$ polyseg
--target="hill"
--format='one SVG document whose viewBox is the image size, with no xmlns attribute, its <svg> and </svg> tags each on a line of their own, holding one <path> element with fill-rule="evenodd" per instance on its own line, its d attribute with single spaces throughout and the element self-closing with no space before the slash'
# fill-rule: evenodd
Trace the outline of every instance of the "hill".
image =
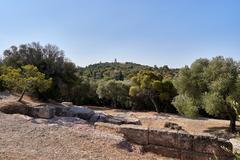
<svg viewBox="0 0 240 160">
<path fill-rule="evenodd" d="M 163 77 L 172 79 L 174 76 L 178 71 L 178 69 L 171 69 L 167 66 L 159 67 L 159 68 L 156 66 L 153 67 L 130 62 L 121 63 L 117 62 L 106 62 L 104 63 L 98 63 L 90 65 L 84 68 L 80 68 L 81 74 L 86 77 L 88 78 L 95 79 L 104 79 L 127 80 L 131 78 L 132 76 L 136 75 L 139 71 L 144 70 L 149 70 L 154 71 L 162 75 Z"/>
</svg>

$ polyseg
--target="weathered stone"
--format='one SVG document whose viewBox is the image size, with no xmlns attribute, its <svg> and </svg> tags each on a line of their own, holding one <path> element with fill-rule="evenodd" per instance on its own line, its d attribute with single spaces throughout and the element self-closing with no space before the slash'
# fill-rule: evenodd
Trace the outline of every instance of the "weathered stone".
<svg viewBox="0 0 240 160">
<path fill-rule="evenodd" d="M 141 121 L 139 119 L 135 118 L 125 118 L 124 120 L 124 124 L 130 124 L 141 125 Z"/>
<path fill-rule="evenodd" d="M 199 153 L 191 151 L 181 151 L 181 158 L 179 159 L 186 160 L 184 159 L 189 160 L 208 160 L 214 158 L 214 156 L 210 154 L 204 153 Z"/>
<path fill-rule="evenodd" d="M 185 160 L 208 160 L 212 159 L 215 160 L 213 159 L 222 160 L 232 160 L 235 158 L 232 156 L 217 156 L 212 154 L 204 153 L 200 153 L 192 151 L 181 151 L 181 159 L 183 160 L 187 159 Z"/>
<path fill-rule="evenodd" d="M 193 140 L 194 136 L 187 133 L 182 132 L 178 132 L 178 145 L 175 147 L 183 150 L 192 150 L 193 148 Z"/>
<path fill-rule="evenodd" d="M 97 122 L 99 118 L 100 115 L 97 113 L 96 113 L 92 115 L 89 121 L 93 123 Z"/>
<path fill-rule="evenodd" d="M 149 145 L 144 145 L 145 151 L 149 151 L 169 157 L 179 158 L 183 159 L 204 160 L 208 160 L 209 158 L 216 157 L 221 160 L 233 159 L 232 149 L 232 145 L 228 140 L 221 139 L 207 135 L 197 135 L 193 136 L 183 131 L 179 131 L 162 129 L 158 129 L 150 128 L 148 134 L 148 140 Z M 125 129 L 123 133 L 128 140 L 139 144 L 144 144 L 139 142 L 139 137 L 141 137 L 140 133 L 138 128 L 134 128 L 134 131 L 130 126 L 131 130 L 129 128 Z"/>
<path fill-rule="evenodd" d="M 57 105 L 59 106 L 55 106 L 55 115 L 58 116 L 67 117 L 69 114 L 70 107 L 62 105 Z"/>
<path fill-rule="evenodd" d="M 97 122 L 95 123 L 94 124 L 95 128 L 102 130 L 105 130 L 117 133 L 120 131 L 120 126 L 115 124 L 106 123 L 102 122 Z"/>
<path fill-rule="evenodd" d="M 99 114 L 98 122 L 106 122 L 107 120 L 107 115 L 100 113 Z"/>
<path fill-rule="evenodd" d="M 62 102 L 61 104 L 65 106 L 72 107 L 73 105 L 73 103 L 71 102 Z"/>
<path fill-rule="evenodd" d="M 33 118 L 31 122 L 33 123 L 40 124 L 48 124 L 49 123 L 48 119 L 38 118 Z"/>
<path fill-rule="evenodd" d="M 61 125 L 68 126 L 72 126 L 76 124 L 85 124 L 88 122 L 84 120 L 77 117 L 54 117 L 54 118 L 49 120 L 50 123 L 54 123 L 55 125 L 55 123 Z"/>
<path fill-rule="evenodd" d="M 123 124 L 125 125 L 121 125 L 120 129 L 120 133 L 122 133 L 126 139 L 134 143 L 141 144 L 139 145 L 144 145 L 148 144 L 148 128 L 146 127 L 135 125 L 127 125 Z"/>
<path fill-rule="evenodd" d="M 135 118 L 122 117 L 116 116 L 109 116 L 108 114 L 106 121 L 109 123 L 116 124 L 120 124 L 118 125 L 123 124 L 131 124 L 140 125 L 141 123 L 139 119 Z"/>
<path fill-rule="evenodd" d="M 203 153 L 208 153 L 213 154 L 217 156 L 231 156 L 232 154 L 233 147 L 232 144 L 228 141 L 224 139 L 217 138 L 212 136 L 199 135 L 195 135 L 193 141 L 193 151 Z"/>
<path fill-rule="evenodd" d="M 145 145 L 143 148 L 144 152 L 150 152 L 162 155 L 162 156 L 174 158 L 180 158 L 181 156 L 181 151 L 178 149 L 174 148 L 170 148 L 161 146 L 153 145 L 149 144 L 151 145 Z"/>
<path fill-rule="evenodd" d="M 37 118 L 43 118 L 48 119 L 54 117 L 55 113 L 55 108 L 50 106 L 46 104 L 42 104 L 37 106 L 28 106 L 20 102 L 15 102 L 15 101 L 13 102 L 3 103 L 1 107 L 0 105 L 0 111 L 4 112 L 5 113 L 12 114 L 16 113 L 26 115 Z"/>
<path fill-rule="evenodd" d="M 38 118 L 42 118 L 49 119 L 55 116 L 55 108 L 47 105 L 37 105 L 39 106 L 31 107 L 30 112 L 29 114 L 33 117 Z"/>
<path fill-rule="evenodd" d="M 149 130 L 149 143 L 151 144 L 163 146 L 168 147 L 176 148 L 176 147 L 178 144 L 178 135 L 177 131 L 173 130 L 156 129 L 152 128 L 150 129 Z"/>
<path fill-rule="evenodd" d="M 77 117 L 81 118 L 85 120 L 89 120 L 91 117 L 92 116 L 94 115 L 94 111 L 88 108 L 87 108 L 80 106 L 75 106 L 71 107 L 68 111 L 67 116 L 73 117 Z"/>
<path fill-rule="evenodd" d="M 94 113 L 96 114 L 92 115 L 89 121 L 93 123 L 98 122 L 107 122 L 107 116 L 105 114 L 101 113 Z"/>
<path fill-rule="evenodd" d="M 26 115 L 18 114 L 12 114 L 12 117 L 16 118 L 14 119 L 19 119 L 29 121 L 33 119 L 32 117 Z"/>
<path fill-rule="evenodd" d="M 175 130 L 183 130 L 182 127 L 175 123 L 170 122 L 166 122 L 164 125 L 165 128 L 169 128 Z"/>
<path fill-rule="evenodd" d="M 233 147 L 233 152 L 239 152 L 240 150 L 240 140 L 237 136 L 236 138 L 232 138 L 228 140 L 232 143 Z"/>
<path fill-rule="evenodd" d="M 108 116 L 106 122 L 114 124 L 118 124 L 119 125 L 124 123 L 124 119 L 118 117 Z"/>
<path fill-rule="evenodd" d="M 20 102 L 16 101 L 13 101 L 9 102 L 4 102 L 0 104 L 0 111 L 7 114 L 20 114 L 27 115 L 28 113 L 29 107 L 26 105 Z"/>
</svg>

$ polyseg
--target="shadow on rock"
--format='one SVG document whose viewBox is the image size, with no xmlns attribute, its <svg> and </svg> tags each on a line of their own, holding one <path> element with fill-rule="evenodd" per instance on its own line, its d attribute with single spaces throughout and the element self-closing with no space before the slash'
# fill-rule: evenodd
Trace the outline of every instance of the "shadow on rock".
<svg viewBox="0 0 240 160">
<path fill-rule="evenodd" d="M 121 142 L 117 144 L 117 148 L 125 150 L 129 152 L 133 152 L 133 149 L 132 144 L 131 144 L 125 140 L 123 141 L 121 141 Z"/>
<path fill-rule="evenodd" d="M 229 131 L 229 127 L 211 127 L 209 128 L 205 130 L 204 129 L 204 133 L 208 133 L 216 136 L 216 137 L 228 139 L 235 137 L 235 135 Z M 239 132 L 240 126 L 237 126 L 237 132 Z"/>
</svg>

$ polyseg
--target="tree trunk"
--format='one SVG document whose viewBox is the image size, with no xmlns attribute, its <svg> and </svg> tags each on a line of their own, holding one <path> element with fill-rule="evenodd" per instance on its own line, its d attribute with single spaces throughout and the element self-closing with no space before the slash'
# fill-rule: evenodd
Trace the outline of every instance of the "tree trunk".
<svg viewBox="0 0 240 160">
<path fill-rule="evenodd" d="M 114 109 L 115 108 L 117 107 L 117 102 L 114 98 L 112 101 Z"/>
<path fill-rule="evenodd" d="M 129 101 L 131 108 L 132 111 L 136 111 L 136 105 L 135 100 L 137 99 L 133 98 L 133 101 L 130 102 Z M 128 100 L 130 101 L 130 99 Z"/>
<path fill-rule="evenodd" d="M 131 111 L 135 111 L 135 106 L 134 104 L 131 108 Z"/>
<path fill-rule="evenodd" d="M 235 115 L 231 117 L 230 118 L 230 131 L 233 133 L 237 132 L 236 131 L 236 116 Z"/>
<path fill-rule="evenodd" d="M 158 107 L 156 103 L 157 102 L 155 102 L 153 97 L 150 97 L 150 99 L 154 106 L 157 113 L 158 112 L 159 113 L 160 112 Z"/>
<path fill-rule="evenodd" d="M 236 131 L 236 122 L 237 116 L 236 112 L 232 109 L 230 108 L 232 107 L 225 105 L 227 106 L 226 110 L 228 115 L 229 121 L 230 119 L 230 124 L 229 128 L 230 132 L 235 133 Z"/>
<path fill-rule="evenodd" d="M 21 94 L 21 95 L 18 100 L 20 102 L 22 99 L 24 95 L 26 90 L 24 89 Z"/>
</svg>

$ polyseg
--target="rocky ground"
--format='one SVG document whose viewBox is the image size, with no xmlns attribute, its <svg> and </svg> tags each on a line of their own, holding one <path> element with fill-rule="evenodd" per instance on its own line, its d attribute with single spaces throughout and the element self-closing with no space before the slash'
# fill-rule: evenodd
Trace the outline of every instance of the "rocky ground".
<svg viewBox="0 0 240 160">
<path fill-rule="evenodd" d="M 17 114 L 5 114 L 0 112 L 0 159 L 9 160 L 26 160 L 30 159 L 45 160 L 60 160 L 99 159 L 97 160 L 105 159 L 120 159 L 122 160 L 129 159 L 133 160 L 138 159 L 169 159 L 150 153 L 143 153 L 141 147 L 130 143 L 125 140 L 122 136 L 111 129 L 119 126 L 117 124 L 101 125 L 101 121 L 98 126 L 81 119 L 74 117 L 54 117 L 50 119 L 33 118 L 25 115 Z M 234 150 L 240 150 L 239 139 L 235 138 L 235 135 L 231 134 L 226 130 L 229 122 L 225 120 L 207 119 L 208 118 L 191 119 L 180 116 L 168 114 L 157 114 L 154 112 L 132 112 L 124 110 L 117 110 L 100 107 L 86 106 L 91 109 L 96 113 L 101 114 L 108 115 L 113 117 L 139 119 L 142 125 L 153 128 L 164 128 L 168 124 L 176 126 L 191 134 L 199 134 L 206 133 L 229 139 L 230 139 L 234 146 Z M 0 93 L 0 107 L 5 106 L 11 102 L 16 101 L 17 97 L 6 93 Z M 33 100 L 29 97 L 24 97 L 24 104 L 31 106 L 37 106 L 43 102 Z"/>
<path fill-rule="evenodd" d="M 100 111 L 106 114 L 109 114 L 114 116 L 123 117 L 127 117 L 136 118 L 140 120 L 143 126 L 149 127 L 152 128 L 165 128 L 165 124 L 170 122 L 171 123 L 175 123 L 180 126 L 185 131 L 191 134 L 209 134 L 222 138 L 230 139 L 236 136 L 236 134 L 233 134 L 228 131 L 229 125 L 229 120 L 214 119 L 201 117 L 197 118 L 189 118 L 182 116 L 174 114 L 163 113 L 149 112 L 135 112 L 117 109 L 110 109 L 105 107 L 87 106 L 85 106 L 95 110 Z M 240 131 L 240 125 L 239 121 L 236 122 L 238 131 Z"/>
<path fill-rule="evenodd" d="M 214 119 L 201 117 L 197 118 L 189 118 L 178 115 L 163 113 L 157 114 L 159 113 L 153 112 L 135 112 L 117 109 L 110 109 L 106 107 L 86 106 L 87 107 L 95 110 L 96 111 L 100 111 L 104 113 L 112 115 L 121 117 L 122 116 L 136 118 L 140 120 L 142 125 L 146 127 L 153 128 L 165 128 L 168 123 L 176 124 L 176 125 L 181 127 L 181 129 L 190 134 L 198 135 L 200 134 L 209 135 L 213 135 L 217 137 L 227 139 L 233 144 L 233 148 L 234 152 L 236 152 L 240 153 L 240 139 L 239 135 L 240 129 L 240 123 L 238 120 L 237 123 L 237 128 L 238 132 L 235 134 L 230 133 L 228 130 L 229 126 L 229 120 Z"/>
<path fill-rule="evenodd" d="M 141 159 L 151 160 L 152 159 L 167 159 L 151 153 L 141 153 L 141 147 L 126 142 L 121 136 L 96 129 L 85 121 L 77 118 L 55 118 L 50 120 L 40 119 L 35 119 L 30 117 L 17 114 L 5 114 L 0 112 L 0 159 L 9 160 L 29 160 L 33 159 L 40 160 L 77 160 L 81 159 L 114 160 L 119 159 L 123 160 L 128 159 L 134 160 Z"/>
</svg>

